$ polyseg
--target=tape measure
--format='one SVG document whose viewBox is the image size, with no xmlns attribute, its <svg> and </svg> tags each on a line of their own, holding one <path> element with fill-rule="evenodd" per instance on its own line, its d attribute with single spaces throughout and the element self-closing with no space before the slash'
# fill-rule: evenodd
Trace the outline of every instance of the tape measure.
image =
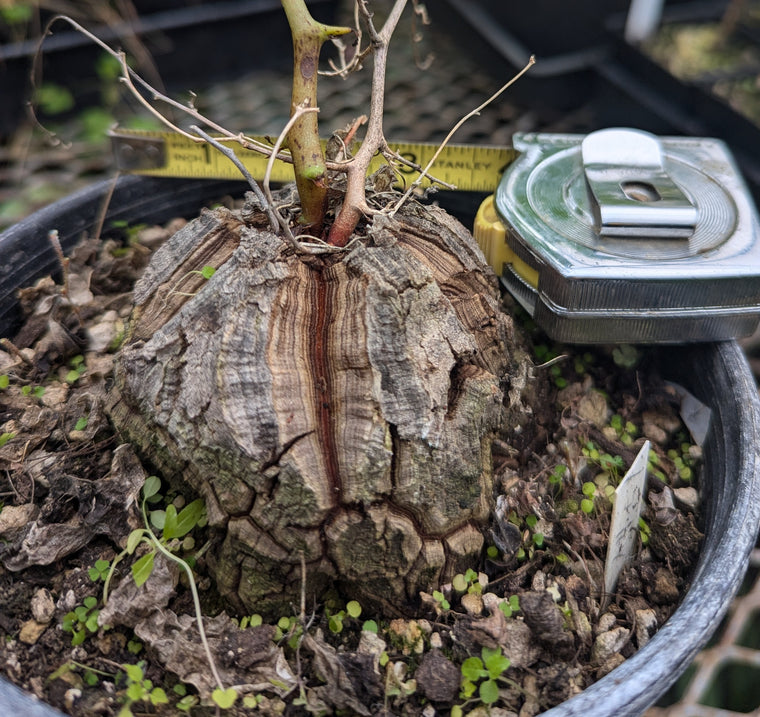
<svg viewBox="0 0 760 717">
<path fill-rule="evenodd" d="M 726 145 L 717 139 L 668 137 L 662 138 L 633 129 L 614 128 L 581 135 L 515 133 L 513 141 L 521 156 L 507 169 L 494 195 L 484 201 L 476 218 L 474 234 L 486 256 L 508 290 L 551 338 L 568 343 L 679 343 L 728 339 L 753 333 L 760 319 L 760 225 L 755 207 Z"/>
<path fill-rule="evenodd" d="M 211 179 L 241 179 L 239 171 L 231 161 L 208 143 L 194 141 L 178 133 L 134 130 L 119 130 L 109 133 L 117 168 L 121 171 L 160 177 Z M 447 145 L 440 153 L 430 173 L 437 178 L 462 190 L 489 192 L 494 191 L 504 170 L 516 157 L 516 151 L 505 147 L 466 145 Z M 425 167 L 438 149 L 437 143 L 390 143 L 390 147 L 404 158 L 421 167 Z M 268 156 L 244 148 L 236 142 L 227 144 L 255 179 L 263 179 L 268 160 Z M 292 164 L 275 160 L 271 176 L 273 182 L 293 181 Z M 407 166 L 399 166 L 398 170 L 408 184 L 419 178 L 419 172 Z M 386 162 L 379 154 L 370 166 L 370 171 L 375 171 Z M 268 145 L 274 144 L 270 138 L 257 136 L 252 138 Z M 430 181 L 424 177 L 421 186 L 430 186 Z"/>
</svg>

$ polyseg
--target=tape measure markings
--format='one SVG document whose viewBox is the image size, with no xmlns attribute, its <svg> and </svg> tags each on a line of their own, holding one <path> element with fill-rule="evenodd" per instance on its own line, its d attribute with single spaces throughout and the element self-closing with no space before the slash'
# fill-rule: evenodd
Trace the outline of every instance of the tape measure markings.
<svg viewBox="0 0 760 717">
<path fill-rule="evenodd" d="M 240 177 L 240 173 L 231 161 L 206 143 L 197 143 L 179 133 L 136 130 L 119 130 L 111 133 L 112 145 L 118 169 L 128 172 L 163 177 L 235 179 Z M 511 148 L 473 145 L 446 145 L 430 171 L 433 176 L 462 190 L 490 192 L 494 190 L 504 169 L 517 155 Z M 391 148 L 410 161 L 425 167 L 439 147 L 435 143 L 390 143 Z M 233 142 L 230 146 L 249 172 L 257 179 L 263 178 L 268 160 L 267 156 L 245 148 Z M 277 182 L 284 182 L 293 180 L 292 165 L 277 160 L 273 166 L 271 180 Z M 420 175 L 410 167 L 402 167 L 398 170 L 411 183 Z M 370 171 L 374 171 L 385 162 L 379 155 L 371 162 Z M 430 186 L 429 180 L 424 179 L 421 186 Z M 256 136 L 256 139 L 266 142 L 266 138 Z"/>
</svg>

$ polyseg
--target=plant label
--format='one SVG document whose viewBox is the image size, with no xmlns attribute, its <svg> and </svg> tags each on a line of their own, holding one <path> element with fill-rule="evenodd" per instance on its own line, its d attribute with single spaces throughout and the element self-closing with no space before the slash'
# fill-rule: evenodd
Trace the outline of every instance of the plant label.
<svg viewBox="0 0 760 717">
<path fill-rule="evenodd" d="M 633 556 L 637 542 L 639 527 L 639 520 L 643 506 L 650 442 L 646 441 L 616 490 L 611 522 L 610 535 L 607 552 L 604 578 L 606 595 L 611 595 L 616 586 L 620 573 L 625 565 Z"/>
<path fill-rule="evenodd" d="M 680 400 L 680 414 L 683 421 L 690 433 L 695 444 L 702 447 L 706 439 L 710 424 L 711 416 L 711 409 L 700 401 L 684 387 L 674 382 L 668 382 L 665 383 L 674 390 Z"/>
</svg>

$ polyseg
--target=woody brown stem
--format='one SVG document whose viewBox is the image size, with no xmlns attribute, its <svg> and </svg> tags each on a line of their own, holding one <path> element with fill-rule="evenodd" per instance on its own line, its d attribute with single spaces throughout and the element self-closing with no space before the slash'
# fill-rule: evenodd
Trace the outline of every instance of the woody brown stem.
<svg viewBox="0 0 760 717">
<path fill-rule="evenodd" d="M 360 0 L 360 9 L 368 25 L 370 38 L 373 48 L 373 71 L 369 118 L 365 138 L 359 150 L 347 168 L 347 187 L 343 205 L 331 228 L 328 239 L 329 243 L 338 246 L 343 246 L 347 243 L 361 216 L 367 209 L 365 194 L 365 177 L 370 163 L 376 152 L 387 149 L 387 144 L 382 129 L 387 52 L 390 39 L 406 4 L 406 0 L 397 0 L 394 5 L 381 31 L 377 33 L 372 22 L 372 17 L 364 0 Z"/>
<path fill-rule="evenodd" d="M 326 169 L 324 154 L 320 140 L 316 113 L 311 112 L 300 115 L 288 134 L 288 143 L 293 159 L 296 183 L 301 201 L 302 210 L 301 223 L 317 228 L 322 226 L 326 209 L 327 186 L 325 180 Z M 291 115 L 300 107 L 317 107 L 317 88 L 319 56 L 322 45 L 327 39 L 351 32 L 350 28 L 329 26 L 319 23 L 312 18 L 303 0 L 282 0 L 293 38 L 294 62 Z"/>
</svg>

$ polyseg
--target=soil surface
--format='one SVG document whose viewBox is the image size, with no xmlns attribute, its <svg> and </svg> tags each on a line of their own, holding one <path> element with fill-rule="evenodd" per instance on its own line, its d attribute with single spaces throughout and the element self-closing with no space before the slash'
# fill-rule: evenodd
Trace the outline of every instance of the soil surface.
<svg viewBox="0 0 760 717">
<path fill-rule="evenodd" d="M 112 365 L 131 307 L 131 288 L 155 249 L 183 223 L 177 219 L 166 227 L 116 227 L 102 240 L 85 240 L 72 254 L 63 279 L 44 279 L 20 294 L 27 318 L 17 337 L 0 345 L 0 668 L 6 678 L 70 715 L 213 713 L 212 691 L 220 703 L 232 696 L 218 687 L 235 687 L 238 698 L 225 714 L 469 714 L 534 715 L 563 701 L 606 674 L 642 646 L 673 612 L 686 589 L 700 543 L 697 482 L 701 454 L 679 417 L 679 395 L 658 377 L 647 352 L 632 347 L 577 349 L 553 345 L 505 299 L 505 309 L 519 316 L 534 354 L 533 390 L 542 395 L 544 411 L 493 442 L 497 486 L 487 550 L 478 564 L 420 599 L 416 614 L 391 620 L 367 612 L 349 595 L 334 595 L 322 605 L 296 605 L 272 625 L 255 616 L 227 615 L 207 576 L 204 560 L 207 534 L 203 513 L 190 509 L 196 496 L 179 495 L 151 480 L 155 492 L 145 511 L 168 549 L 192 565 L 214 668 L 210 667 L 200 640 L 189 583 L 182 569 L 151 549 L 141 511 L 141 488 L 152 469 L 114 434 L 103 408 L 112 378 Z M 634 560 L 623 570 L 613 595 L 602 594 L 613 491 L 647 439 L 653 444 L 645 505 Z M 148 580 L 137 588 L 135 575 L 151 561 Z M 174 516 L 185 525 L 172 533 L 165 528 Z"/>
</svg>

